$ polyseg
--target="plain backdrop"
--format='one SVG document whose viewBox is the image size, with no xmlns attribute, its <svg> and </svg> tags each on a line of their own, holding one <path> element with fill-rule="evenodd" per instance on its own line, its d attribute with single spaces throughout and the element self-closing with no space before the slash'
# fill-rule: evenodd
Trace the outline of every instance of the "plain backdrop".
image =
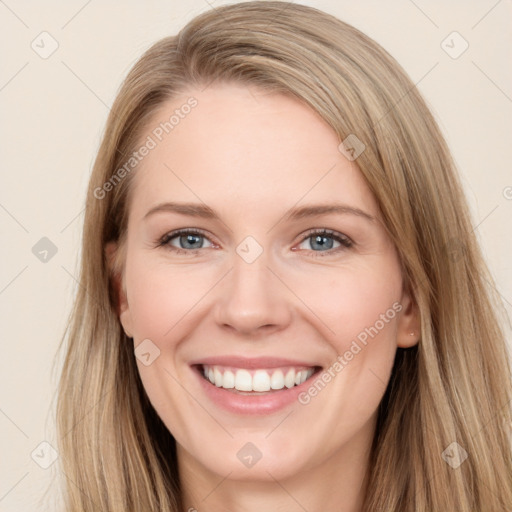
<svg viewBox="0 0 512 512">
<path fill-rule="evenodd" d="M 0 314 L 2 336 L 0 406 L 0 511 L 15 512 L 55 509 L 51 493 L 39 503 L 59 464 L 51 464 L 51 445 L 56 446 L 54 423 L 55 392 L 61 362 L 55 357 L 77 285 L 81 233 L 86 187 L 109 109 L 121 82 L 132 65 L 154 41 L 175 33 L 196 14 L 229 2 L 205 0 L 165 0 L 140 1 L 84 0 L 35 2 L 8 0 L 0 1 L 0 40 L 3 48 L 0 67 L 1 145 L 0 230 L 1 235 Z M 298 2 L 320 8 L 359 28 L 389 51 L 405 69 L 428 102 L 448 142 L 458 166 L 473 216 L 473 224 L 509 316 L 512 309 L 511 234 L 512 204 L 511 141 L 512 85 L 512 44 L 512 4 L 510 0 L 451 1 L 401 0 L 375 1 L 323 0 Z M 44 262 L 37 255 L 40 244 L 50 247 L 46 237 L 53 245 Z M 468 44 L 466 51 L 454 58 Z"/>
</svg>

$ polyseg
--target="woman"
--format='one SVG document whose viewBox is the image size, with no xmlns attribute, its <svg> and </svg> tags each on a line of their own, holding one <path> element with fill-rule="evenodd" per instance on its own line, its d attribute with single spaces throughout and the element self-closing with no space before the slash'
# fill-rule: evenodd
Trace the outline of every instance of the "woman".
<svg viewBox="0 0 512 512">
<path fill-rule="evenodd" d="M 194 18 L 178 35 L 155 43 L 130 71 L 114 103 L 90 181 L 84 229 L 80 288 L 70 320 L 57 411 L 67 511 L 297 510 L 352 511 L 496 511 L 512 509 L 511 416 L 511 379 L 504 336 L 495 311 L 499 303 L 473 233 L 469 213 L 449 151 L 428 108 L 409 78 L 389 54 L 360 31 L 311 7 L 271 1 L 225 5 Z"/>
</svg>

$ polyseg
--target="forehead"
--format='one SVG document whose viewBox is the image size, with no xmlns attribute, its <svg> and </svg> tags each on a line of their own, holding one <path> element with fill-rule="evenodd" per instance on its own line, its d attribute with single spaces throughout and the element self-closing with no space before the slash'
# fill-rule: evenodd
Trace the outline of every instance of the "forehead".
<svg viewBox="0 0 512 512">
<path fill-rule="evenodd" d="M 136 167 L 133 185 L 133 201 L 130 214 L 141 218 L 149 206 L 159 202 L 176 200 L 205 202 L 219 210 L 232 208 L 251 214 L 276 213 L 299 202 L 344 201 L 354 206 L 362 207 L 376 215 L 376 204 L 356 164 L 345 157 L 338 148 L 340 142 L 334 130 L 311 108 L 292 97 L 238 84 L 221 84 L 201 90 L 192 88 L 162 105 L 149 122 L 141 138 L 142 142 L 151 140 L 152 147 Z"/>
</svg>

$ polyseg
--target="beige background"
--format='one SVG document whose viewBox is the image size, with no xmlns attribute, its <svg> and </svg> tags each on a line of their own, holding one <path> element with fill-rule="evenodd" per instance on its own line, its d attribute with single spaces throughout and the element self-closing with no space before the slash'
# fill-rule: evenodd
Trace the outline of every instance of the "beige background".
<svg viewBox="0 0 512 512">
<path fill-rule="evenodd" d="M 3 48 L 0 72 L 1 150 L 0 227 L 1 231 L 0 302 L 2 341 L 0 404 L 0 511 L 17 512 L 54 509 L 51 494 L 38 504 L 52 475 L 58 473 L 57 463 L 44 470 L 34 460 L 49 461 L 49 446 L 38 446 L 43 440 L 55 446 L 54 399 L 60 361 L 52 367 L 77 283 L 80 234 L 86 186 L 107 114 L 122 79 L 141 53 L 159 38 L 175 33 L 196 14 L 227 2 L 201 0 L 109 1 L 86 0 L 34 2 L 9 0 L 0 1 L 0 37 Z M 299 1 L 324 10 L 357 27 L 381 44 L 401 63 L 427 99 L 447 139 L 460 170 L 473 215 L 473 223 L 509 315 L 512 309 L 511 235 L 512 201 L 511 145 L 512 77 L 512 57 L 511 0 L 451 1 L 402 0 L 378 1 Z M 457 60 L 450 57 L 440 45 L 453 30 L 459 32 L 470 46 Z M 44 264 L 31 251 L 40 238 L 48 237 L 59 251 Z M 60 45 L 54 53 L 44 60 L 32 49 L 31 44 L 50 49 L 51 39 L 38 35 L 46 30 Z"/>
</svg>

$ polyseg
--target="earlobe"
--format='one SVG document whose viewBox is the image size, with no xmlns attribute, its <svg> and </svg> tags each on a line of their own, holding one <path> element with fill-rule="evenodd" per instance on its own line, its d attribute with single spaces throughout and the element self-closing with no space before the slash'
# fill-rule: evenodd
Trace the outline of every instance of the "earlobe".
<svg viewBox="0 0 512 512">
<path fill-rule="evenodd" d="M 421 335 L 421 324 L 418 306 L 409 291 L 404 291 L 401 302 L 402 308 L 398 321 L 397 334 L 397 346 L 401 348 L 410 348 L 418 343 Z"/>
<path fill-rule="evenodd" d="M 111 290 L 111 295 L 116 311 L 116 313 L 127 336 L 132 338 L 131 329 L 131 324 L 129 307 L 125 290 L 123 284 L 123 271 L 119 263 L 118 244 L 115 242 L 108 242 L 105 247 L 105 255 L 109 272 L 109 279 Z"/>
</svg>

